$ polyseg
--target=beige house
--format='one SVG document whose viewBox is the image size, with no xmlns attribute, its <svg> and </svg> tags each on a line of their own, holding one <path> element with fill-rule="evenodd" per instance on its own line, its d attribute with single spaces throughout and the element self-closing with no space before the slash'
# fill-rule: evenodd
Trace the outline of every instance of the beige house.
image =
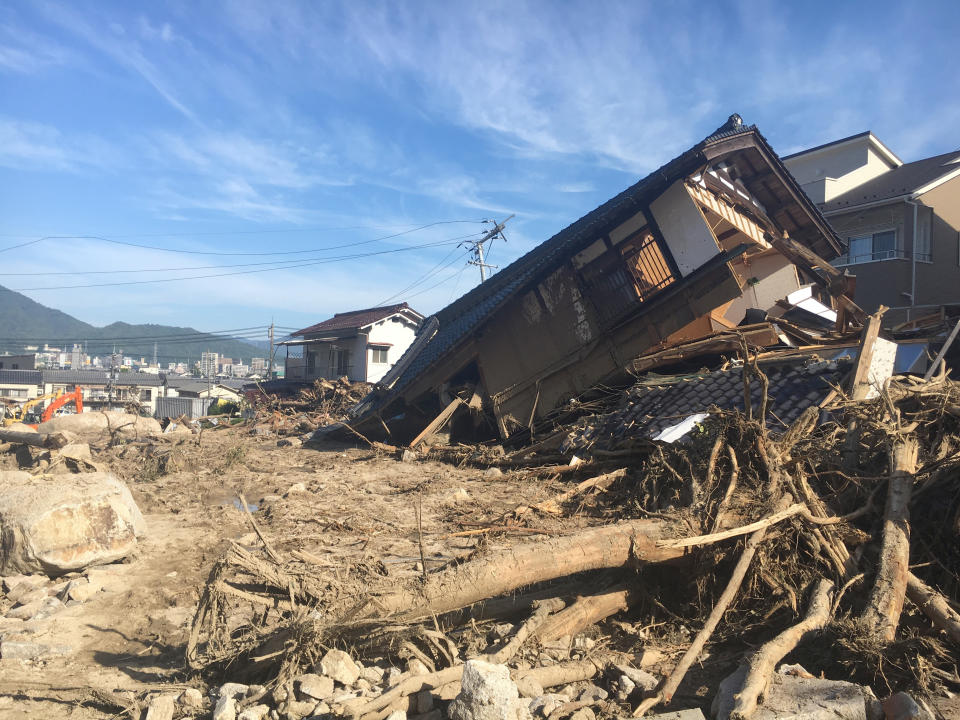
<svg viewBox="0 0 960 720">
<path fill-rule="evenodd" d="M 946 304 L 960 304 L 960 150 L 905 163 L 869 131 L 784 157 L 783 161 L 810 198 L 817 204 L 844 243 L 844 254 L 833 263 L 856 276 L 856 302 L 866 310 L 872 311 L 882 304 L 892 308 L 886 317 L 890 324 L 924 315 Z"/>
</svg>

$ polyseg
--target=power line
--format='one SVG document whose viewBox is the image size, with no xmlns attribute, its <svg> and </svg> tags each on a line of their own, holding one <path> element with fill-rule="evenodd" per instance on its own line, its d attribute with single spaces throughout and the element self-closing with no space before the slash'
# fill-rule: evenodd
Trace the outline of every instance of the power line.
<svg viewBox="0 0 960 720">
<path fill-rule="evenodd" d="M 105 270 L 63 271 L 19 272 L 0 273 L 0 276 L 34 277 L 39 276 L 72 276 L 126 274 L 182 271 L 212 269 L 219 269 L 243 267 L 260 267 L 270 265 L 287 265 L 315 260 L 324 260 L 332 258 L 316 257 L 318 258 L 301 258 L 293 260 L 285 260 L 249 263 L 208 265 L 204 266 L 188 266 L 165 268 L 125 269 Z M 468 235 L 454 237 L 447 240 L 437 242 L 454 242 L 477 235 L 481 233 L 472 233 Z"/>
<path fill-rule="evenodd" d="M 241 275 L 262 273 L 344 261 L 349 260 L 421 249 L 449 244 L 457 241 L 445 240 L 412 246 L 372 252 L 332 257 L 276 267 L 242 271 L 196 275 L 184 277 L 120 282 L 83 284 L 55 286 L 43 286 L 11 289 L 19 292 L 28 291 L 71 289 L 138 285 L 163 283 Z"/>
<path fill-rule="evenodd" d="M 47 240 L 95 240 L 108 243 L 151 250 L 195 255 L 249 257 L 305 254 L 349 247 L 353 247 L 396 238 L 436 226 L 451 224 L 477 222 L 470 220 L 454 220 L 452 221 L 437 221 L 392 234 L 366 240 L 319 248 L 289 251 L 263 252 L 237 252 L 203 251 L 181 249 L 135 243 L 110 238 L 98 235 L 54 235 L 46 236 L 24 243 L 0 249 L 1 252 L 23 247 Z"/>
<path fill-rule="evenodd" d="M 349 226 L 319 226 L 288 228 L 271 228 L 255 230 L 209 231 L 198 231 L 170 233 L 110 234 L 115 239 L 146 238 L 220 236 L 244 235 L 279 234 L 339 230 L 372 229 L 382 229 L 396 227 L 406 227 L 406 225 L 353 225 Z M 484 220 L 466 219 L 436 221 L 435 224 L 480 223 Z M 0 234 L 0 237 L 17 238 L 29 238 L 33 236 L 22 234 Z"/>
<path fill-rule="evenodd" d="M 422 276 L 393 295 L 377 303 L 378 306 L 385 305 L 392 300 L 398 298 L 426 280 L 434 274 L 454 263 L 467 254 L 466 251 L 454 259 L 451 263 L 447 263 L 448 258 L 459 249 L 455 247 L 442 258 L 439 263 L 429 270 Z"/>
</svg>

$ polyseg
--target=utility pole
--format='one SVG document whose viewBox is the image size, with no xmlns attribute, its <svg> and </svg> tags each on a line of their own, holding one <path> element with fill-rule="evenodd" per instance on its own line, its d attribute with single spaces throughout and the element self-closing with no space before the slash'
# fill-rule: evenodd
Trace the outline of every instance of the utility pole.
<svg viewBox="0 0 960 720">
<path fill-rule="evenodd" d="M 474 259 L 468 261 L 468 264 L 479 266 L 481 278 L 481 283 L 486 280 L 486 268 L 497 268 L 497 266 L 486 264 L 484 261 L 484 244 L 499 237 L 506 242 L 506 239 L 502 232 L 507 222 L 516 215 L 512 213 L 508 218 L 497 224 L 479 240 L 473 241 L 467 241 L 460 244 L 461 247 L 466 246 L 470 248 L 473 253 Z"/>
<path fill-rule="evenodd" d="M 274 324 L 272 320 L 269 330 L 269 342 L 270 346 L 269 353 L 268 380 L 273 380 L 274 350 Z"/>
<path fill-rule="evenodd" d="M 152 365 L 157 366 L 158 366 L 158 345 L 156 341 L 154 344 L 153 361 Z"/>
</svg>

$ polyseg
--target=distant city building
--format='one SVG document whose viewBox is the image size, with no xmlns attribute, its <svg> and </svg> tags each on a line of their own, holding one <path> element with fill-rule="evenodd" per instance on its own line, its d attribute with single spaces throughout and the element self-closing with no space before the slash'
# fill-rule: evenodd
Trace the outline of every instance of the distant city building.
<svg viewBox="0 0 960 720">
<path fill-rule="evenodd" d="M 251 358 L 250 365 L 251 372 L 258 374 L 262 374 L 266 371 L 267 363 L 265 358 L 254 357 L 255 358 Z"/>
<path fill-rule="evenodd" d="M 219 354 L 215 352 L 204 351 L 201 355 L 199 370 L 202 377 L 212 377 L 216 375 L 218 371 L 219 358 Z"/>
</svg>

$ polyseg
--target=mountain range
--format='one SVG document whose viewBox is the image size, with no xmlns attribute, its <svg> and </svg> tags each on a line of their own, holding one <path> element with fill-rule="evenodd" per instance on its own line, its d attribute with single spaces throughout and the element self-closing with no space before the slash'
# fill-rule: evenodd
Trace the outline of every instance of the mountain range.
<svg viewBox="0 0 960 720">
<path fill-rule="evenodd" d="M 115 350 L 131 357 L 152 359 L 156 342 L 158 359 L 161 364 L 199 360 L 202 351 L 213 351 L 235 360 L 242 359 L 247 362 L 254 356 L 265 357 L 268 351 L 261 346 L 225 336 L 201 332 L 189 327 L 116 322 L 103 327 L 97 327 L 77 319 L 59 310 L 47 307 L 0 285 L 0 353 L 22 353 L 27 345 L 43 347 L 44 343 L 69 351 L 75 343 L 83 343 L 86 354 L 105 356 Z"/>
</svg>

